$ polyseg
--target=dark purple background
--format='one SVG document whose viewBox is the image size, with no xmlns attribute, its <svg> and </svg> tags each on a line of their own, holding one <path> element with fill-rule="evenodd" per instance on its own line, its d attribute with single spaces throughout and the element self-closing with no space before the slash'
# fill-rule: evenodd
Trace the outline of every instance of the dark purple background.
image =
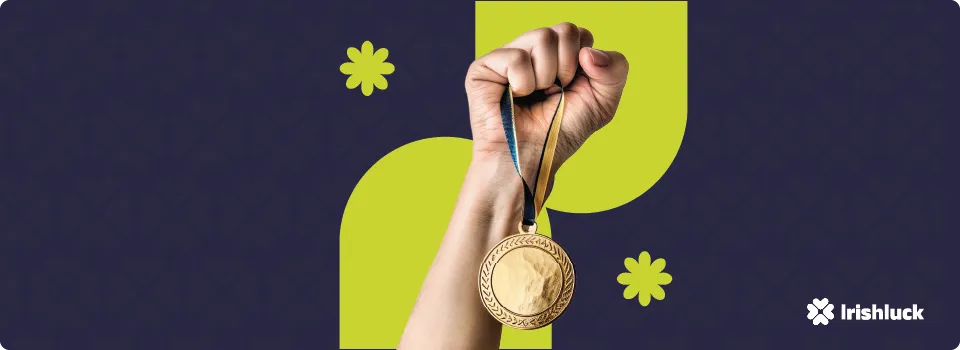
<svg viewBox="0 0 960 350">
<path fill-rule="evenodd" d="M 9 0 L 0 7 L 0 344 L 9 349 L 273 349 L 336 348 L 338 344 L 338 229 L 342 210 L 353 186 L 377 159 L 405 143 L 432 136 L 469 136 L 462 78 L 473 57 L 473 1 L 233 1 Z M 950 137 L 957 128 L 957 47 L 960 7 L 950 0 L 850 1 L 693 1 L 689 7 L 689 116 L 687 133 L 674 165 L 653 189 L 627 206 L 594 215 L 551 214 L 553 226 L 583 234 L 559 237 L 578 266 L 576 301 L 554 327 L 555 349 L 634 348 L 677 349 L 952 349 L 960 343 L 955 222 L 955 147 Z M 807 303 L 816 296 L 839 302 L 921 304 L 926 320 L 919 322 L 836 322 L 816 328 L 805 317 Z M 667 299 L 645 308 L 623 298 L 615 277 L 622 269 L 622 258 L 643 250 L 666 258 L 675 282 L 666 287 Z M 347 59 L 345 50 L 366 40 L 389 49 L 396 68 L 388 89 L 367 97 L 346 87 L 338 66 Z"/>
</svg>

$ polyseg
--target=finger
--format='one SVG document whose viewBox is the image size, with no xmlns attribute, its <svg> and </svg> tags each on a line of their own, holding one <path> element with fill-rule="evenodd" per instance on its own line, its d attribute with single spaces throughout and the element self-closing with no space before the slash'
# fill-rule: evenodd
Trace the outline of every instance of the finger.
<svg viewBox="0 0 960 350">
<path fill-rule="evenodd" d="M 629 67 L 628 63 L 624 55 L 615 51 L 603 51 L 590 48 L 582 48 L 579 56 L 582 69 L 585 75 L 589 78 L 591 86 L 603 97 L 618 99 L 626 83 Z"/>
<path fill-rule="evenodd" d="M 557 75 L 564 86 L 569 85 L 574 78 L 577 71 L 578 61 L 578 54 L 581 48 L 580 39 L 580 29 L 575 25 L 569 22 L 565 22 L 556 25 L 551 28 L 557 33 L 558 39 L 557 58 L 558 62 Z"/>
<path fill-rule="evenodd" d="M 492 84 L 502 85 L 509 84 L 515 96 L 520 97 L 528 95 L 535 90 L 536 82 L 530 55 L 526 50 L 513 48 L 500 48 L 494 50 L 478 59 L 471 65 L 467 75 L 466 88 L 470 90 L 487 88 Z"/>
<path fill-rule="evenodd" d="M 581 27 L 579 30 L 579 39 L 581 48 L 584 47 L 592 47 L 594 43 L 594 37 L 592 33 L 586 28 Z"/>
<path fill-rule="evenodd" d="M 530 53 L 532 60 L 536 81 L 535 90 L 541 90 L 546 89 L 554 84 L 557 74 L 557 54 L 558 36 L 556 32 L 548 28 L 541 28 L 525 33 L 504 47 L 523 49 Z"/>
</svg>

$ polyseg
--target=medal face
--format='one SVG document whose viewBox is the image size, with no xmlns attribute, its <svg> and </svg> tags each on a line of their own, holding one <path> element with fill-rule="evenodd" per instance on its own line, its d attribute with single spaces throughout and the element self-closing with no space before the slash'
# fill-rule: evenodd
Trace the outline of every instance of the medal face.
<svg viewBox="0 0 960 350">
<path fill-rule="evenodd" d="M 486 256 L 479 272 L 479 287 L 482 303 L 492 315 L 505 325 L 520 329 L 537 329 L 552 323 L 567 307 L 572 297 L 575 278 L 573 266 L 563 248 L 551 239 L 540 234 L 520 233 L 506 238 L 497 244 Z"/>
</svg>

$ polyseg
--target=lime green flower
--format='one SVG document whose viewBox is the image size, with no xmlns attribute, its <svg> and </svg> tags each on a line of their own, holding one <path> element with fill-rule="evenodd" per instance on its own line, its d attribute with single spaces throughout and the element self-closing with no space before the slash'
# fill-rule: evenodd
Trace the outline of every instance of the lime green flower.
<svg viewBox="0 0 960 350">
<path fill-rule="evenodd" d="M 374 52 L 372 43 L 366 40 L 362 45 L 360 50 L 354 47 L 347 48 L 347 56 L 352 62 L 343 63 L 340 67 L 341 72 L 349 76 L 346 82 L 347 89 L 353 89 L 361 85 L 361 91 L 366 97 L 372 94 L 374 85 L 381 90 L 385 90 L 388 83 L 384 76 L 395 72 L 395 66 L 389 62 L 385 62 L 388 56 L 388 50 L 384 47 Z"/>
<path fill-rule="evenodd" d="M 651 265 L 651 258 L 649 253 L 645 251 L 639 255 L 638 261 L 628 257 L 624 260 L 624 265 L 629 272 L 622 273 L 617 277 L 617 281 L 621 284 L 627 286 L 624 291 L 623 295 L 626 300 L 638 296 L 639 303 L 643 306 L 649 305 L 652 296 L 654 299 L 663 300 L 665 296 L 665 292 L 660 285 L 666 285 L 672 282 L 672 275 L 662 272 L 665 267 L 666 261 L 662 258 L 657 258 Z"/>
</svg>

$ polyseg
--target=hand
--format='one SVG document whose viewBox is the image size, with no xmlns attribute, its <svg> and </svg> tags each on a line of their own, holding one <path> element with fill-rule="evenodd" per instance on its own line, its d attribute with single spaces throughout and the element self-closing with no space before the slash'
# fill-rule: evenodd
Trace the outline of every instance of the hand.
<svg viewBox="0 0 960 350">
<path fill-rule="evenodd" d="M 551 119 L 559 100 L 560 89 L 554 83 L 558 77 L 565 88 L 566 94 L 565 110 L 551 175 L 595 132 L 611 121 L 615 113 L 627 79 L 628 63 L 623 55 L 614 51 L 603 51 L 592 49 L 593 37 L 589 31 L 569 23 L 562 23 L 549 28 L 542 28 L 525 33 L 503 47 L 496 49 L 473 62 L 468 71 L 465 84 L 470 109 L 475 159 L 479 157 L 510 158 L 500 114 L 499 103 L 507 83 L 511 86 L 515 99 L 515 119 L 522 169 L 528 181 L 534 176 Z"/>
</svg>

